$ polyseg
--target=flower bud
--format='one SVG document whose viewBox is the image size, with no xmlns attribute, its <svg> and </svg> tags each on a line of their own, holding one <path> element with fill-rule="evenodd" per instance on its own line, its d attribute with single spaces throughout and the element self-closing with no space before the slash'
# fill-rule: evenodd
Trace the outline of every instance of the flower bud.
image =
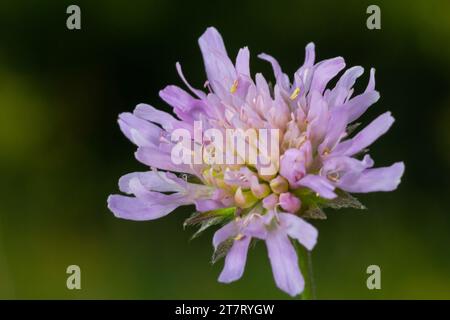
<svg viewBox="0 0 450 320">
<path fill-rule="evenodd" d="M 271 193 L 271 191 L 268 185 L 264 183 L 260 183 L 262 184 L 251 185 L 251 190 L 253 194 L 256 198 L 261 199 L 267 196 Z"/>
<path fill-rule="evenodd" d="M 273 194 L 271 194 L 263 199 L 262 204 L 264 208 L 270 210 L 274 209 L 277 204 L 279 199 L 277 194 L 271 193 Z"/>
<path fill-rule="evenodd" d="M 243 191 L 241 187 L 239 187 L 236 191 L 234 197 L 234 198 L 236 205 L 242 208 L 249 208 L 255 204 L 258 200 L 253 194 L 251 190 L 249 190 Z"/>
<path fill-rule="evenodd" d="M 292 194 L 288 192 L 286 193 L 281 193 L 279 197 L 279 201 L 281 208 L 288 212 L 293 213 L 297 212 L 300 208 L 301 207 L 301 203 L 300 199 L 296 197 Z"/>
<path fill-rule="evenodd" d="M 270 186 L 273 192 L 280 194 L 288 191 L 288 186 L 289 188 L 288 182 L 286 179 L 280 176 L 277 176 L 277 177 L 270 181 Z"/>
</svg>

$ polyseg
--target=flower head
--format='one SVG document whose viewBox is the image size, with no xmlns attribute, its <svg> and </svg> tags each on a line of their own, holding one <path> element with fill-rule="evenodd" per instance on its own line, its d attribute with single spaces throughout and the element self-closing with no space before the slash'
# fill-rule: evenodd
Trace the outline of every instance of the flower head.
<svg viewBox="0 0 450 320">
<path fill-rule="evenodd" d="M 259 54 L 260 58 L 272 64 L 275 78 L 273 89 L 260 72 L 252 79 L 249 67 L 250 54 L 247 47 L 240 49 L 234 63 L 230 60 L 221 37 L 216 29 L 209 27 L 199 40 L 207 76 L 207 92 L 192 87 L 186 80 L 178 63 L 177 71 L 191 93 L 171 84 L 160 91 L 160 97 L 171 106 L 176 117 L 146 104 L 139 104 L 133 113 L 124 113 L 119 116 L 119 125 L 124 134 L 137 146 L 136 159 L 150 167 L 150 171 L 133 173 L 123 176 L 119 182 L 119 189 L 130 196 L 112 195 L 108 198 L 108 207 L 117 217 L 134 220 L 150 220 L 165 216 L 180 206 L 194 204 L 198 212 L 186 221 L 187 225 L 202 223 L 202 229 L 218 223 L 224 224 L 214 235 L 213 243 L 216 257 L 225 256 L 225 266 L 219 278 L 222 283 L 238 280 L 243 274 L 251 238 L 265 240 L 276 284 L 282 290 L 294 296 L 302 292 L 304 283 L 298 264 L 298 258 L 291 241 L 297 241 L 310 251 L 317 242 L 317 230 L 303 219 L 312 217 L 310 212 L 339 202 L 341 198 L 352 199 L 344 203 L 351 206 L 359 203 L 345 192 L 360 193 L 396 190 L 404 171 L 404 164 L 399 162 L 387 167 L 373 168 L 374 162 L 366 152 L 366 148 L 387 131 L 394 121 L 389 111 L 384 113 L 355 135 L 351 136 L 350 129 L 355 127 L 354 122 L 380 97 L 375 88 L 375 70 L 371 69 L 369 82 L 363 94 L 354 95 L 353 85 L 363 72 L 363 67 L 351 67 L 342 74 L 334 87 L 327 88 L 329 81 L 345 68 L 344 58 L 339 57 L 316 62 L 314 44 L 307 44 L 304 62 L 291 79 L 283 72 L 278 62 L 268 54 Z M 232 141 L 218 141 L 218 137 L 228 136 L 229 130 L 244 132 L 241 148 Z M 198 137 L 198 123 L 210 133 Z M 253 141 L 249 130 L 259 130 L 254 135 L 258 142 Z M 268 130 L 273 134 L 269 137 L 265 136 Z M 248 156 L 247 151 L 254 155 L 254 159 Z M 184 174 L 181 178 L 172 172 Z M 231 158 L 238 161 L 224 161 Z"/>
</svg>

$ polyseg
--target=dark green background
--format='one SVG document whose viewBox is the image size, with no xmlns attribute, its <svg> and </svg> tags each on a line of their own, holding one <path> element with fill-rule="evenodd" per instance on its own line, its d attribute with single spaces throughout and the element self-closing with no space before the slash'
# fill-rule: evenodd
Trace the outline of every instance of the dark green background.
<svg viewBox="0 0 450 320">
<path fill-rule="evenodd" d="M 403 160 L 407 168 L 402 183 L 396 192 L 365 195 L 359 197 L 370 209 L 364 212 L 354 210 L 328 211 L 329 220 L 314 223 L 320 232 L 318 245 L 312 253 L 318 298 L 450 298 L 450 212 L 449 208 L 450 122 L 450 1 L 223 1 L 219 2 L 157 1 L 9 1 L 0 3 L 0 298 L 289 298 L 275 287 L 264 245 L 260 242 L 250 253 L 244 277 L 236 283 L 226 286 L 215 281 L 223 264 L 210 265 L 212 231 L 191 242 L 192 229 L 183 231 L 181 224 L 193 208 L 183 208 L 158 221 L 134 222 L 116 219 L 106 208 L 107 195 L 118 191 L 117 180 L 122 174 L 146 168 L 133 158 L 134 147 L 121 133 L 116 122 L 118 113 L 131 110 L 141 101 L 165 109 L 157 91 L 169 83 L 181 84 L 175 70 L 175 62 L 180 61 L 189 80 L 198 88 L 206 81 L 197 39 L 211 24 L 219 29 L 233 58 L 241 46 L 248 45 L 252 54 L 251 69 L 264 72 L 269 79 L 273 79 L 270 67 L 255 56 L 263 51 L 275 56 L 289 75 L 303 62 L 305 44 L 314 40 L 319 60 L 342 55 L 349 66 L 358 65 L 377 68 L 376 81 L 382 98 L 362 117 L 365 124 L 379 114 L 390 109 L 397 120 L 391 131 L 371 147 L 371 153 L 379 166 Z M 66 6 L 78 3 L 82 13 L 82 31 L 69 31 L 66 27 Z M 76 264 L 82 268 L 82 291 L 69 291 L 66 287 L 66 266 Z M 366 267 L 372 264 L 380 265 L 382 272 L 382 291 L 369 291 L 366 287 Z M 366 28 L 367 5 L 380 4 L 382 29 L 371 31 Z M 358 86 L 359 91 L 367 84 L 366 73 Z"/>
</svg>

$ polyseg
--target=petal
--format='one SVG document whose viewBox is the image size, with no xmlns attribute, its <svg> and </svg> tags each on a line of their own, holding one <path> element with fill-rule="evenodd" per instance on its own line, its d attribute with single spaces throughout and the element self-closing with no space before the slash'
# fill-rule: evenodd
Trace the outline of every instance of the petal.
<svg viewBox="0 0 450 320">
<path fill-rule="evenodd" d="M 334 109 L 331 113 L 326 134 L 323 142 L 319 145 L 318 150 L 321 156 L 326 151 L 330 152 L 340 141 L 346 134 L 346 129 L 348 122 L 348 118 L 345 112 L 337 109 Z"/>
<path fill-rule="evenodd" d="M 299 217 L 293 214 L 289 213 L 279 213 L 279 217 L 282 225 L 284 229 L 290 237 L 295 239 L 299 241 L 304 247 L 311 251 L 314 247 L 317 242 L 318 232 L 316 228 Z"/>
<path fill-rule="evenodd" d="M 215 92 L 217 84 L 221 84 L 222 87 L 228 89 L 232 87 L 234 81 L 237 77 L 235 68 L 228 56 L 221 36 L 217 30 L 213 27 L 209 27 L 199 39 L 199 43 L 203 58 L 208 79 Z"/>
<path fill-rule="evenodd" d="M 393 123 L 395 118 L 392 117 L 390 112 L 386 112 L 378 117 L 356 135 L 352 139 L 344 141 L 337 146 L 333 153 L 333 154 L 350 156 L 355 154 L 359 152 L 370 145 L 382 135 L 387 132 Z"/>
<path fill-rule="evenodd" d="M 195 203 L 196 210 L 200 212 L 204 212 L 218 209 L 223 207 L 223 204 L 220 202 L 215 200 L 207 199 L 204 199 L 200 200 L 196 200 Z"/>
<path fill-rule="evenodd" d="M 166 102 L 172 106 L 172 107 L 177 108 L 184 112 L 189 111 L 193 103 L 199 99 L 194 99 L 191 95 L 182 89 L 178 87 L 173 85 L 169 85 L 159 92 L 159 96 Z"/>
<path fill-rule="evenodd" d="M 146 220 L 155 219 L 166 215 L 178 207 L 184 205 L 192 204 L 200 200 L 210 198 L 214 188 L 202 185 L 188 183 L 171 173 L 154 171 L 143 173 L 136 172 L 123 176 L 119 181 L 119 186 L 122 191 L 130 194 L 134 194 L 137 198 L 128 197 L 117 195 L 113 196 L 111 210 L 117 215 L 123 218 L 135 220 Z M 173 193 L 167 194 L 160 192 L 171 192 Z"/>
<path fill-rule="evenodd" d="M 325 178 L 320 176 L 309 174 L 299 181 L 299 184 L 303 186 L 307 187 L 316 192 L 322 197 L 328 199 L 332 199 L 336 197 L 337 196 L 333 191 L 335 187 Z"/>
<path fill-rule="evenodd" d="M 345 71 L 345 72 L 338 81 L 334 89 L 330 93 L 328 100 L 330 107 L 342 105 L 348 96 L 350 91 L 355 83 L 356 79 L 362 75 L 365 69 L 359 66 L 355 66 Z"/>
<path fill-rule="evenodd" d="M 158 145 L 162 130 L 157 126 L 145 120 L 141 119 L 130 113 L 123 113 L 119 115 L 118 122 L 121 130 L 127 138 L 135 144 L 139 146 L 154 146 Z"/>
<path fill-rule="evenodd" d="M 286 179 L 287 179 L 291 187 L 298 187 L 298 181 L 304 177 L 306 169 L 305 166 L 305 158 L 303 153 L 298 149 L 287 149 L 283 155 L 280 160 L 280 175 Z"/>
<path fill-rule="evenodd" d="M 318 63 L 315 67 L 311 85 L 310 91 L 317 91 L 321 94 L 323 93 L 329 81 L 333 78 L 345 67 L 345 63 L 343 57 L 336 57 L 336 58 L 325 60 Z"/>
<path fill-rule="evenodd" d="M 241 187 L 245 189 L 249 189 L 251 186 L 251 182 L 253 178 L 258 176 L 246 166 L 244 166 L 236 170 L 232 170 L 227 168 L 224 174 L 224 180 L 228 185 Z"/>
<path fill-rule="evenodd" d="M 258 55 L 258 59 L 259 58 L 268 62 L 271 63 L 276 81 L 279 86 L 284 90 L 289 90 L 289 79 L 287 75 L 283 73 L 279 64 L 277 60 L 268 54 L 262 53 Z"/>
<path fill-rule="evenodd" d="M 294 77 L 294 87 L 301 89 L 301 94 L 306 94 L 309 90 L 313 73 L 313 67 L 315 59 L 315 45 L 311 42 L 306 46 L 305 51 L 305 57 L 303 65 L 295 72 Z"/>
<path fill-rule="evenodd" d="M 245 76 L 250 77 L 249 60 L 250 54 L 247 46 L 239 50 L 236 60 L 236 71 L 240 74 Z"/>
<path fill-rule="evenodd" d="M 193 203 L 195 197 L 187 192 L 183 192 L 168 194 L 161 193 L 148 190 L 141 182 L 137 177 L 131 179 L 129 183 L 130 192 L 140 199 L 144 201 L 149 205 L 161 205 L 172 204 L 180 206 Z"/>
<path fill-rule="evenodd" d="M 366 88 L 365 92 L 373 91 L 375 88 L 375 68 L 371 68 L 370 72 L 370 76 L 368 84 Z"/>
<path fill-rule="evenodd" d="M 307 44 L 307 45 L 305 48 L 305 57 L 303 66 L 313 66 L 315 59 L 315 47 L 314 43 L 311 42 Z"/>
<path fill-rule="evenodd" d="M 267 214 L 263 217 L 262 217 L 258 215 L 253 215 L 250 221 L 246 223 L 246 225 L 241 229 L 242 233 L 248 236 L 260 239 L 266 239 L 268 233 L 267 230 L 264 218 L 269 215 Z"/>
<path fill-rule="evenodd" d="M 336 88 L 340 87 L 349 90 L 352 88 L 356 81 L 356 79 L 360 77 L 364 72 L 364 68 L 360 66 L 355 66 L 346 70 L 342 76 L 341 76 L 336 85 Z"/>
<path fill-rule="evenodd" d="M 312 161 L 312 147 L 310 142 L 306 141 L 299 149 L 292 148 L 285 151 L 280 161 L 280 175 L 287 179 L 291 186 L 295 188 L 299 186 L 299 180 L 303 178 L 306 171 L 306 167 L 310 165 Z"/>
<path fill-rule="evenodd" d="M 325 136 L 329 121 L 329 117 L 328 104 L 322 96 L 318 91 L 310 91 L 310 95 L 311 99 L 310 104 L 310 108 L 308 112 L 307 119 L 310 123 L 307 128 L 307 133 L 310 139 L 314 142 L 319 141 Z"/>
<path fill-rule="evenodd" d="M 363 171 L 373 166 L 375 164 L 371 158 L 367 153 L 362 160 L 346 156 L 341 156 L 327 157 L 323 163 L 321 171 L 321 175 L 325 177 L 331 174 L 336 174 L 335 179 L 340 179 L 345 176 L 348 182 L 351 177 L 356 177 L 360 175 Z M 340 186 L 339 180 L 336 184 L 337 187 L 341 187 Z"/>
<path fill-rule="evenodd" d="M 255 80 L 258 93 L 267 98 L 271 97 L 270 96 L 270 89 L 268 84 L 266 80 L 262 74 L 261 73 L 257 73 L 255 77 Z M 264 103 L 263 106 L 263 107 L 267 107 Z M 262 99 L 262 98 L 263 97 L 259 98 Z"/>
<path fill-rule="evenodd" d="M 292 296 L 296 296 L 302 292 L 304 288 L 304 281 L 299 268 L 297 255 L 287 235 L 283 232 L 279 230 L 270 232 L 265 242 L 268 250 L 268 255 L 271 263 L 273 275 L 278 288 L 286 292 Z"/>
<path fill-rule="evenodd" d="M 130 197 L 119 195 L 112 195 L 108 197 L 108 208 L 113 212 L 116 217 L 131 220 L 141 221 L 146 220 L 151 220 L 159 218 L 166 215 L 176 209 L 180 205 L 173 203 L 167 203 L 153 204 L 151 205 L 144 201 L 140 199 L 134 197 Z"/>
<path fill-rule="evenodd" d="M 297 212 L 300 208 L 301 207 L 301 203 L 300 199 L 289 192 L 285 192 L 287 193 L 281 193 L 279 197 L 279 203 L 282 209 L 286 211 L 287 212 L 293 213 Z"/>
<path fill-rule="evenodd" d="M 273 193 L 266 197 L 262 200 L 262 204 L 264 208 L 269 210 L 273 210 L 278 203 L 279 201 L 278 195 L 275 193 Z"/>
<path fill-rule="evenodd" d="M 348 192 L 363 193 L 381 191 L 392 191 L 396 189 L 401 181 L 401 178 L 404 172 L 405 167 L 403 162 L 398 162 L 388 167 L 377 168 L 364 170 L 356 179 L 351 179 L 347 180 L 344 176 L 340 182 L 340 188 Z"/>
<path fill-rule="evenodd" d="M 168 113 L 159 110 L 147 104 L 142 103 L 137 105 L 133 113 L 138 117 L 152 122 L 161 125 L 164 129 L 168 131 L 172 131 L 176 127 L 176 123 L 180 121 L 176 119 Z"/>
<path fill-rule="evenodd" d="M 141 184 L 147 189 L 152 191 L 163 192 L 181 192 L 186 190 L 186 182 L 182 179 L 177 177 L 173 174 L 165 172 L 159 171 L 153 170 L 155 171 L 143 172 L 136 172 L 124 175 L 119 180 L 119 187 L 122 192 L 127 193 L 131 193 L 130 186 L 130 181 L 134 178 L 138 178 Z"/>
<path fill-rule="evenodd" d="M 346 112 L 348 116 L 348 122 L 350 123 L 354 121 L 360 117 L 371 105 L 378 101 L 380 94 L 376 91 L 370 91 L 361 94 L 351 99 L 344 104 L 340 108 Z"/>
<path fill-rule="evenodd" d="M 136 159 L 141 162 L 151 167 L 158 168 L 158 169 L 184 173 L 197 174 L 194 170 L 190 165 L 181 163 L 182 164 L 175 164 L 172 160 L 170 153 L 164 152 L 157 148 L 149 147 L 139 147 L 135 154 Z"/>
<path fill-rule="evenodd" d="M 215 251 L 221 243 L 225 241 L 231 237 L 235 237 L 238 233 L 239 231 L 239 227 L 237 223 L 233 220 L 219 229 L 214 233 L 213 240 L 213 244 Z"/>
<path fill-rule="evenodd" d="M 192 96 L 182 89 L 178 87 L 173 85 L 169 85 L 159 92 L 160 97 L 166 102 L 174 108 L 174 112 L 180 119 L 184 121 L 188 121 L 192 122 L 196 118 L 195 115 L 199 113 L 205 114 L 205 105 L 203 101 L 198 99 L 193 98 Z"/>
<path fill-rule="evenodd" d="M 228 252 L 225 259 L 224 267 L 219 277 L 218 281 L 224 283 L 229 283 L 233 281 L 238 280 L 243 274 L 246 262 L 248 249 L 251 239 L 251 237 L 245 236 L 243 238 L 234 241 L 232 246 Z"/>
</svg>

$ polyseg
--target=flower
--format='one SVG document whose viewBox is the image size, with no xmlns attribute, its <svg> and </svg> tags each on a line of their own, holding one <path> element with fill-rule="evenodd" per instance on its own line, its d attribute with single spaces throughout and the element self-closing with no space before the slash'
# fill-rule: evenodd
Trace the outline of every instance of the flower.
<svg viewBox="0 0 450 320">
<path fill-rule="evenodd" d="M 225 265 L 223 270 L 219 277 L 220 282 L 228 283 L 239 279 L 242 275 L 245 267 L 247 251 L 252 237 L 265 240 L 276 284 L 282 290 L 294 296 L 303 291 L 304 285 L 304 281 L 299 269 L 297 255 L 294 248 L 290 242 L 289 237 L 295 239 L 306 248 L 310 251 L 315 246 L 317 239 L 318 232 L 313 226 L 294 214 L 277 212 L 272 210 L 263 215 L 256 213 L 259 209 L 254 212 L 250 212 L 245 218 L 233 220 L 224 226 L 215 233 L 213 239 L 213 245 L 217 251 L 219 245 L 231 237 L 234 241 L 225 259 Z"/>
<path fill-rule="evenodd" d="M 293 296 L 303 292 L 304 282 L 298 264 L 298 258 L 291 241 L 296 240 L 308 250 L 312 250 L 317 240 L 317 230 L 303 219 L 313 217 L 309 212 L 331 205 L 354 206 L 357 200 L 345 192 L 362 193 L 378 191 L 391 191 L 397 188 L 404 171 L 404 164 L 400 161 L 388 167 L 373 168 L 374 162 L 365 149 L 387 131 L 395 120 L 388 111 L 381 115 L 353 137 L 350 131 L 356 127 L 354 122 L 380 97 L 375 88 L 375 70 L 371 69 L 369 82 L 363 94 L 354 95 L 353 84 L 363 73 L 363 68 L 358 66 L 346 69 L 333 88 L 327 88 L 329 81 L 345 68 L 344 58 L 339 57 L 316 62 L 314 43 L 307 44 L 304 64 L 295 72 L 292 82 L 274 58 L 264 53 L 258 56 L 272 65 L 275 78 L 273 89 L 260 72 L 252 80 L 249 67 L 250 50 L 246 47 L 239 50 L 235 63 L 230 60 L 221 37 L 217 30 L 211 27 L 198 39 L 208 79 L 206 86 L 209 92 L 194 88 L 186 81 L 179 63 L 175 65 L 181 78 L 191 93 L 171 84 L 160 91 L 160 97 L 173 108 L 176 117 L 146 104 L 139 104 L 133 112 L 120 114 L 118 122 L 122 131 L 138 148 L 135 155 L 137 160 L 150 167 L 151 171 L 130 173 L 119 179 L 119 190 L 129 195 L 111 195 L 108 199 L 108 208 L 119 218 L 135 220 L 150 220 L 165 216 L 180 206 L 195 204 L 197 212 L 184 224 L 201 224 L 200 231 L 218 223 L 224 224 L 214 235 L 215 258 L 225 256 L 225 266 L 218 280 L 227 283 L 239 279 L 243 274 L 251 238 L 263 240 L 266 244 L 275 282 L 279 288 Z M 231 130 L 274 130 L 276 139 L 257 145 L 244 138 L 243 148 L 256 152 L 257 161 L 253 162 L 233 144 L 219 144 L 209 136 L 199 139 L 196 135 L 198 122 L 205 128 L 214 130 L 214 136 Z M 237 158 L 241 162 L 191 162 L 199 153 L 190 149 L 200 147 L 200 159 L 222 156 Z M 181 145 L 173 136 L 189 136 L 188 143 Z M 276 147 L 277 152 L 271 152 L 266 148 L 269 144 Z M 263 137 L 262 131 L 255 134 L 259 138 Z M 264 171 L 268 164 L 272 171 Z"/>
</svg>

